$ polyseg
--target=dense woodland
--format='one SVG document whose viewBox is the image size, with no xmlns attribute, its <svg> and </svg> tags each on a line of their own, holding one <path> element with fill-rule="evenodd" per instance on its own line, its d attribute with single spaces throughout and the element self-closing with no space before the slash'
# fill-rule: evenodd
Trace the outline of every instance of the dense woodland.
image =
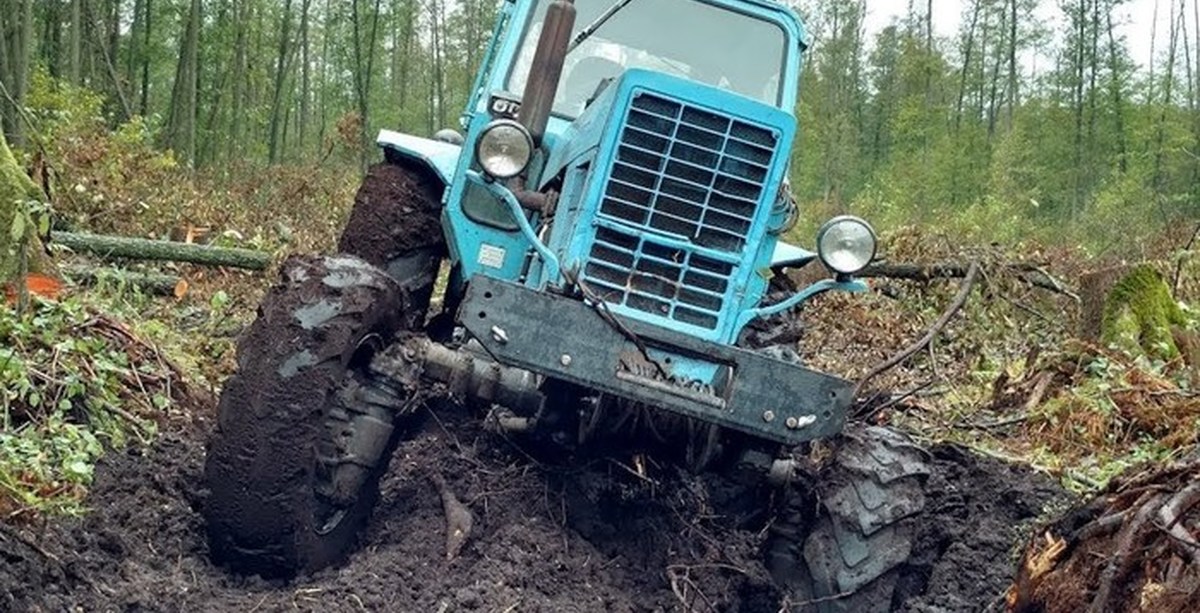
<svg viewBox="0 0 1200 613">
<path fill-rule="evenodd" d="M 1156 10 L 1170 17 L 1170 29 L 1154 31 L 1154 62 L 1132 57 L 1112 13 L 1124 0 L 1054 0 L 1062 17 L 1053 26 L 1033 17 L 1035 8 L 1052 0 L 963 0 L 960 32 L 942 37 L 930 2 L 910 0 L 907 15 L 875 33 L 864 29 L 865 0 L 806 0 L 796 3 L 814 35 L 798 110 L 803 135 L 795 148 L 793 182 L 801 201 L 824 204 L 828 212 L 850 208 L 887 220 L 917 222 L 955 218 L 974 228 L 1013 228 L 1067 221 L 1084 233 L 1101 233 L 1119 220 L 1157 225 L 1200 212 L 1194 203 L 1200 183 L 1200 2 L 1160 0 Z M 114 126 L 142 116 L 160 144 L 197 168 L 213 168 L 234 160 L 273 164 L 322 159 L 336 134 L 368 140 L 382 126 L 424 134 L 455 123 L 496 14 L 497 0 L 0 0 L 0 95 L 4 130 L 17 145 L 28 126 L 15 111 L 38 82 L 80 84 L 103 95 L 106 120 Z"/>
</svg>

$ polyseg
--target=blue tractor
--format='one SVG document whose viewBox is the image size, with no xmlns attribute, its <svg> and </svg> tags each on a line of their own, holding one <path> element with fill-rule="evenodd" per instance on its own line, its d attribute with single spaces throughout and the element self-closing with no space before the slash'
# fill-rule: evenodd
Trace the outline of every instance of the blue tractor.
<svg viewBox="0 0 1200 613">
<path fill-rule="evenodd" d="M 796 125 L 793 113 L 807 33 L 793 11 L 767 0 L 526 0 L 505 0 L 462 119 L 463 134 L 446 129 L 429 138 L 384 131 L 377 139 L 386 159 L 368 170 L 335 256 L 290 258 L 239 345 L 238 371 L 224 387 L 204 472 L 210 493 L 204 508 L 213 558 L 244 572 L 286 577 L 335 563 L 348 554 L 378 495 L 378 481 L 405 429 L 400 424 L 439 394 L 467 403 L 498 429 L 566 449 L 652 447 L 695 471 L 752 466 L 779 488 L 764 562 L 792 599 L 828 611 L 886 610 L 913 542 L 928 462 L 924 452 L 900 435 L 876 427 L 844 432 L 854 389 L 848 381 L 801 365 L 789 313 L 822 291 L 865 291 L 856 276 L 876 255 L 876 235 L 864 220 L 839 216 L 821 227 L 814 252 L 781 241 L 798 215 L 786 181 Z M 828 277 L 805 288 L 785 287 L 783 269 L 823 265 Z M 799 470 L 796 458 L 822 438 L 831 442 L 818 468 Z"/>
</svg>

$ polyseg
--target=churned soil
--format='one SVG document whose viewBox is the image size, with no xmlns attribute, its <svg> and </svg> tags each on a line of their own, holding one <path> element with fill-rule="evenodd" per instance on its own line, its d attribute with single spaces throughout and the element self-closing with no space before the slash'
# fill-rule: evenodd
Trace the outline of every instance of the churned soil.
<svg viewBox="0 0 1200 613">
<path fill-rule="evenodd" d="M 148 450 L 111 453 L 99 466 L 87 516 L 19 528 L 0 524 L 0 611 L 352 610 L 387 611 L 778 611 L 781 600 L 757 558 L 766 530 L 760 509 L 770 503 L 768 492 L 711 476 L 692 477 L 665 466 L 615 458 L 565 462 L 533 458 L 500 436 L 486 431 L 458 410 L 447 410 L 430 417 L 396 453 L 361 546 L 344 565 L 286 583 L 234 576 L 209 562 L 200 513 L 206 420 L 168 431 Z M 978 611 L 994 607 L 1013 576 L 1015 547 L 1044 507 L 1066 498 L 1055 483 L 1042 476 L 945 446 L 932 450 L 937 469 L 927 488 L 929 508 L 917 549 L 903 575 L 906 611 Z M 470 538 L 457 556 L 447 560 L 444 511 L 436 483 L 440 477 L 475 517 Z"/>
</svg>

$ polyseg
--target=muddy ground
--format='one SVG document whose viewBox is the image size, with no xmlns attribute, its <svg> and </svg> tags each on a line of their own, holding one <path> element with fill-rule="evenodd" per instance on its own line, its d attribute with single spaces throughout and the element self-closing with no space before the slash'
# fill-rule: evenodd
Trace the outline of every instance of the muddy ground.
<svg viewBox="0 0 1200 613">
<path fill-rule="evenodd" d="M 748 511 L 766 496 L 714 477 L 690 478 L 651 464 L 646 481 L 616 461 L 597 459 L 580 466 L 538 461 L 454 411 L 429 419 L 397 453 L 361 549 L 344 566 L 290 583 L 233 577 L 208 562 L 199 513 L 206 422 L 170 429 L 151 450 L 113 453 L 101 464 L 89 501 L 93 511 L 86 517 L 0 532 L 0 611 L 342 610 L 399 611 L 778 611 L 781 597 L 770 585 L 756 553 L 765 534 L 761 518 Z M 905 572 L 906 611 L 977 611 L 995 608 L 1012 575 L 1014 546 L 1047 504 L 1060 504 L 1066 496 L 1051 479 L 947 447 L 933 450 L 940 471 L 928 484 L 930 516 L 925 522 L 919 548 Z M 472 537 L 457 559 L 446 560 L 442 504 L 429 472 L 440 473 L 476 516 Z"/>
</svg>

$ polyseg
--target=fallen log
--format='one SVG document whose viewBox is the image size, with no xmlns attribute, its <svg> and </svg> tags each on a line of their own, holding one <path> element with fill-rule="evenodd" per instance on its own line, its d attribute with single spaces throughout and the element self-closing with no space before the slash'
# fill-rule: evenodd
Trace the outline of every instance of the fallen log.
<svg viewBox="0 0 1200 613">
<path fill-rule="evenodd" d="M 271 256 L 265 252 L 238 248 L 222 248 L 202 245 L 138 238 L 66 232 L 54 232 L 51 236 L 51 242 L 71 249 L 77 252 L 85 252 L 104 257 L 183 262 L 212 266 L 224 266 L 256 270 L 263 270 L 271 264 Z"/>
<path fill-rule="evenodd" d="M 937 279 L 965 278 L 970 270 L 970 263 L 947 262 L 928 264 L 905 264 L 884 262 L 871 265 L 855 276 L 866 278 L 886 278 L 926 282 Z M 1010 263 L 1002 266 L 1021 281 L 1035 287 L 1070 297 L 1078 302 L 1079 296 L 1063 283 L 1038 266 L 1026 263 Z"/>
<path fill-rule="evenodd" d="M 79 285 L 92 286 L 104 283 L 111 283 L 136 289 L 144 293 L 163 296 L 169 296 L 175 294 L 183 278 L 174 275 L 152 272 L 139 272 L 110 268 L 94 268 L 76 265 L 67 265 L 60 270 L 66 278 Z"/>
</svg>

